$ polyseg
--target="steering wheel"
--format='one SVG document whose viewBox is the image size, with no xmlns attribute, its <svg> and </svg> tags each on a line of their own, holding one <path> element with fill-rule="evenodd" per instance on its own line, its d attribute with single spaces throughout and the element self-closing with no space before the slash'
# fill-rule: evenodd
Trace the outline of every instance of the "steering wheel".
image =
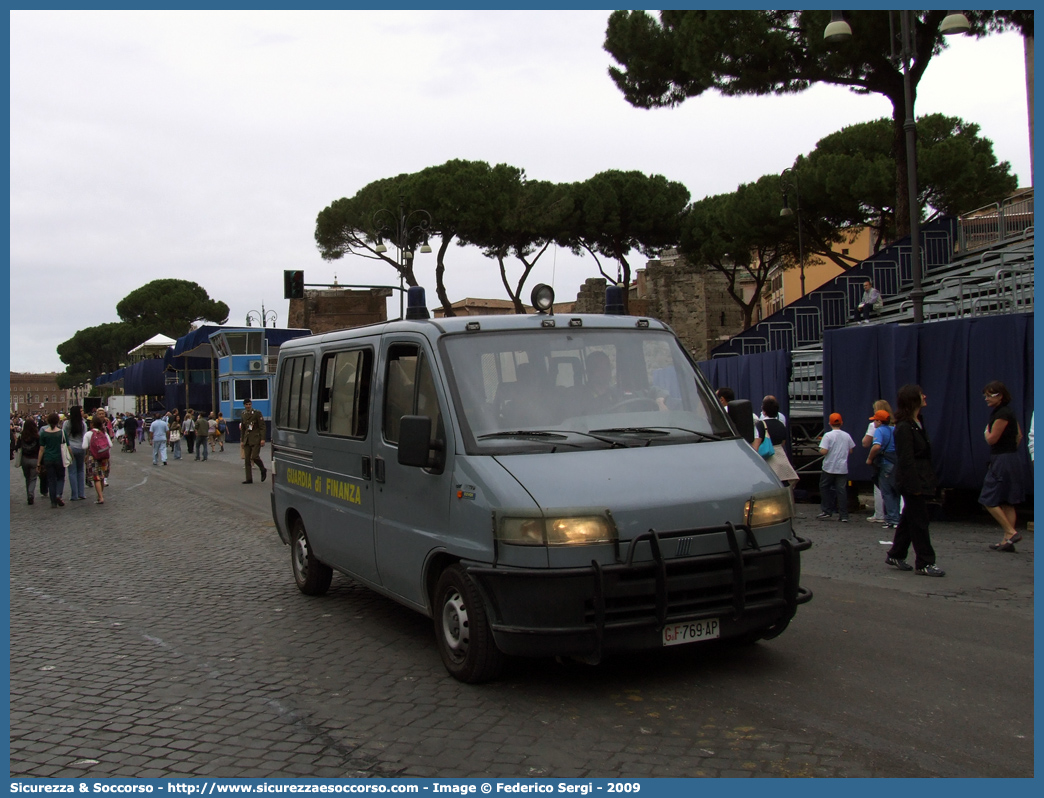
<svg viewBox="0 0 1044 798">
<path fill-rule="evenodd" d="M 607 412 L 628 412 L 651 411 L 659 410 L 656 400 L 645 397 L 637 397 L 624 400 L 609 408 Z"/>
</svg>

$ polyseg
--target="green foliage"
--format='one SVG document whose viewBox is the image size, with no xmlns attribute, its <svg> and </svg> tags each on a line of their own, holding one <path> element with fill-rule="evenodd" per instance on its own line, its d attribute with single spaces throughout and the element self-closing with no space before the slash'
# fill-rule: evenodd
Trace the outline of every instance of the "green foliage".
<svg viewBox="0 0 1044 798">
<path fill-rule="evenodd" d="M 144 340 L 137 338 L 133 327 L 123 322 L 112 322 L 79 330 L 73 337 L 58 345 L 56 351 L 63 363 L 67 364 L 66 371 L 58 376 L 58 387 L 67 388 L 92 380 L 99 375 L 113 371 L 126 361 L 128 351 Z"/>
<path fill-rule="evenodd" d="M 841 266 L 851 265 L 831 250 L 830 244 L 840 240 L 843 228 L 865 226 L 873 227 L 878 245 L 895 239 L 898 235 L 894 163 L 891 152 L 892 128 L 890 120 L 882 119 L 847 127 L 820 140 L 812 153 L 798 158 L 794 165 L 795 178 L 800 196 L 807 251 L 831 257 Z M 1009 196 L 1018 186 L 1007 162 L 997 163 L 990 140 L 978 136 L 979 126 L 936 113 L 917 120 L 918 186 L 922 216 L 958 215 Z"/>
<path fill-rule="evenodd" d="M 634 249 L 647 257 L 654 257 L 659 250 L 677 244 L 680 233 L 680 218 L 689 200 L 689 190 L 683 185 L 659 175 L 648 176 L 640 172 L 611 170 L 598 174 L 583 183 L 574 184 L 571 188 L 573 210 L 561 241 L 576 253 L 587 251 L 593 256 L 602 274 L 611 282 L 617 282 L 601 265 L 600 256 L 613 261 L 619 266 L 622 284 L 630 285 L 631 269 L 626 255 Z"/>
<path fill-rule="evenodd" d="M 759 303 L 762 290 L 772 270 L 777 267 L 786 267 L 797 262 L 793 224 L 779 213 L 781 206 L 781 189 L 779 176 L 767 175 L 753 183 L 741 185 L 735 193 L 712 196 L 691 204 L 681 219 L 681 240 L 679 251 L 690 263 L 717 271 L 725 276 L 728 293 L 743 310 L 746 328 L 751 325 L 753 310 Z M 755 289 L 751 297 L 745 301 L 741 284 L 749 280 L 753 282 Z"/>
<path fill-rule="evenodd" d="M 658 20 L 645 11 L 615 11 L 609 17 L 604 47 L 620 66 L 608 69 L 611 77 L 628 102 L 639 108 L 669 107 L 713 89 L 725 95 L 758 95 L 800 92 L 817 83 L 839 84 L 859 93 L 879 93 L 892 101 L 893 167 L 897 228 L 902 235 L 909 232 L 905 191 L 907 169 L 902 128 L 905 114 L 902 65 L 890 56 L 894 29 L 889 11 L 845 11 L 853 32 L 852 40 L 833 47 L 823 40 L 823 32 L 830 19 L 829 11 L 701 11 L 661 10 Z M 909 75 L 914 91 L 932 58 L 948 45 L 938 29 L 946 10 L 914 12 L 914 55 Z M 972 28 L 969 35 L 977 37 L 1005 29 L 1019 29 L 1032 35 L 1033 11 L 965 11 Z"/>
<path fill-rule="evenodd" d="M 133 291 L 117 304 L 116 310 L 122 320 L 79 330 L 73 337 L 58 345 L 57 352 L 67 370 L 58 377 L 59 387 L 66 388 L 92 380 L 101 374 L 111 372 L 126 362 L 128 351 L 157 334 L 178 338 L 189 332 L 194 322 L 205 321 L 222 324 L 227 321 L 229 309 L 224 302 L 211 300 L 205 289 L 193 282 L 176 279 L 159 279 Z"/>
<path fill-rule="evenodd" d="M 132 327 L 141 342 L 157 334 L 178 338 L 188 333 L 195 322 L 204 321 L 222 324 L 227 321 L 229 309 L 226 303 L 211 299 L 204 288 L 192 281 L 169 278 L 153 281 L 133 291 L 117 304 L 116 309 L 121 320 Z"/>
</svg>

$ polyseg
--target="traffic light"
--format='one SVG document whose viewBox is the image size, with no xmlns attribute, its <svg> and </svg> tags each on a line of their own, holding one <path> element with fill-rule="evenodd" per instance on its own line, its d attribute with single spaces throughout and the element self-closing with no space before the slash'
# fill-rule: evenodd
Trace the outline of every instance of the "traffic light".
<svg viewBox="0 0 1044 798">
<path fill-rule="evenodd" d="M 302 270 L 284 270 L 284 299 L 301 299 L 304 295 L 304 274 Z"/>
</svg>

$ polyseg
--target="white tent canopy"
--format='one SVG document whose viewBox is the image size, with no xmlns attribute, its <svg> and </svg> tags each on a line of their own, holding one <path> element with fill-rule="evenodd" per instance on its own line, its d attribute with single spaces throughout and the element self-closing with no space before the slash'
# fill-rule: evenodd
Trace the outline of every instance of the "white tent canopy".
<svg viewBox="0 0 1044 798">
<path fill-rule="evenodd" d="M 174 346 L 178 341 L 161 334 L 158 334 L 128 352 L 129 355 L 140 353 L 147 349 L 155 349 L 160 348 L 165 349 Z"/>
</svg>

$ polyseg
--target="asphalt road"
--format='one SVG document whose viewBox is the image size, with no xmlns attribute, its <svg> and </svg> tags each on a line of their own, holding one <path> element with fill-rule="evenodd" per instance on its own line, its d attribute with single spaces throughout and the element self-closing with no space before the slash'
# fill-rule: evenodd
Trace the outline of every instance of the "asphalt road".
<svg viewBox="0 0 1044 798">
<path fill-rule="evenodd" d="M 1033 534 L 1011 555 L 987 550 L 999 534 L 984 515 L 931 527 L 944 579 L 896 572 L 883 564 L 887 532 L 855 515 L 849 525 L 811 520 L 819 508 L 799 504 L 798 531 L 816 544 L 803 558 L 804 584 L 816 593 L 779 639 L 742 648 L 713 643 L 609 660 L 596 667 L 551 660 L 514 660 L 499 682 L 475 687 L 457 683 L 442 669 L 429 620 L 336 575 L 327 597 L 306 598 L 293 586 L 288 549 L 278 540 L 269 513 L 269 483 L 246 485 L 235 445 L 204 463 L 187 459 L 153 467 L 148 452 L 116 453 L 106 504 L 26 505 L 21 471 L 11 470 L 11 775 L 48 777 L 534 776 L 567 777 L 717 776 L 1024 777 L 1033 776 Z"/>
</svg>

